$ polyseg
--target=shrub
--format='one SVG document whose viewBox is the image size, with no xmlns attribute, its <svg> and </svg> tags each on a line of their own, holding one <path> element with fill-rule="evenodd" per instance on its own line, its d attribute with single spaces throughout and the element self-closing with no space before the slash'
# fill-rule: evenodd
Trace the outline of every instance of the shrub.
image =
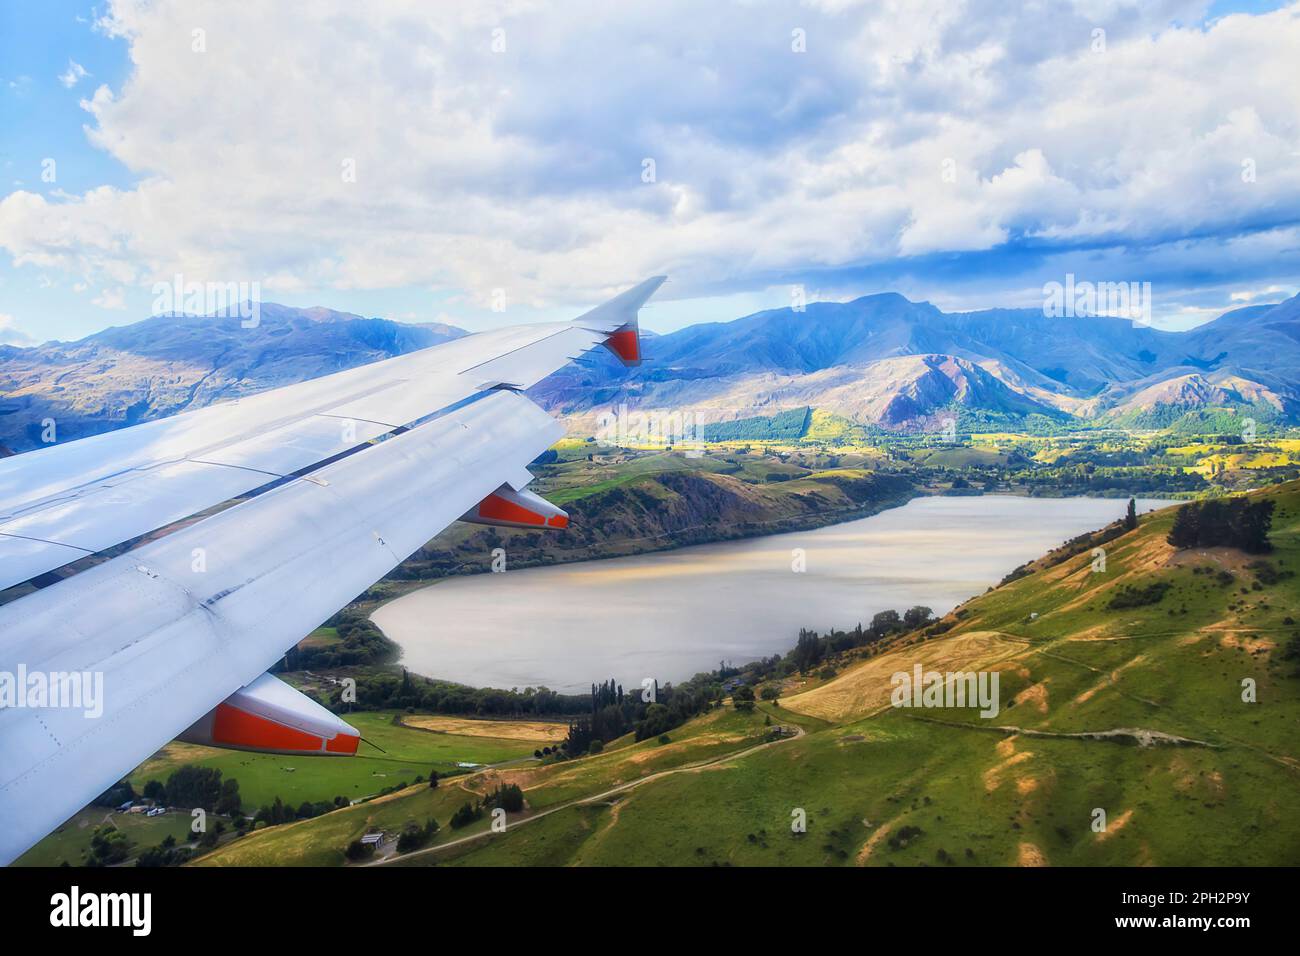
<svg viewBox="0 0 1300 956">
<path fill-rule="evenodd" d="M 1142 587 L 1126 586 L 1120 589 L 1110 600 L 1108 607 L 1113 610 L 1131 608 L 1152 605 L 1160 602 L 1171 587 L 1169 582 L 1157 581 Z"/>
<path fill-rule="evenodd" d="M 459 829 L 476 821 L 482 817 L 483 813 L 481 806 L 467 802 L 456 811 L 451 818 L 450 824 L 453 829 Z"/>
<path fill-rule="evenodd" d="M 375 846 L 372 844 L 363 844 L 359 839 L 351 842 L 345 850 L 345 855 L 348 860 L 354 862 L 373 856 L 375 851 Z"/>
<path fill-rule="evenodd" d="M 523 811 L 525 803 L 523 792 L 517 784 L 508 784 L 500 786 L 483 800 L 483 807 L 498 807 L 512 813 L 517 813 Z"/>
<path fill-rule="evenodd" d="M 426 845 L 440 827 L 433 818 L 428 818 L 422 827 L 414 821 L 409 821 L 404 827 L 398 839 L 396 848 L 398 853 L 407 853 Z"/>
</svg>

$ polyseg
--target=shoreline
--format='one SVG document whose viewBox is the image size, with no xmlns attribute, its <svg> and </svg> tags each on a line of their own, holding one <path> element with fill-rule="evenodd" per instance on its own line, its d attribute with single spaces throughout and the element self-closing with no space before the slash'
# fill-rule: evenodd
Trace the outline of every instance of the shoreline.
<svg viewBox="0 0 1300 956">
<path fill-rule="evenodd" d="M 672 551 L 688 552 L 709 545 L 730 544 L 816 531 L 835 526 L 848 524 L 895 511 L 921 498 L 978 498 L 1064 501 L 1073 500 L 1124 501 L 1133 496 L 1007 494 L 1000 492 L 960 495 L 938 494 L 921 492 L 887 503 L 810 516 L 808 521 L 784 518 L 759 531 L 721 535 L 708 540 L 657 547 L 612 550 L 597 557 L 588 556 L 566 561 L 549 561 L 512 566 L 512 570 L 560 568 L 576 564 L 594 565 L 612 558 L 650 557 Z M 398 666 L 426 679 L 479 689 L 496 688 L 497 684 L 454 680 L 428 673 L 418 665 L 412 666 L 403 662 L 408 659 L 407 650 L 375 621 L 375 615 L 398 599 L 432 587 L 452 577 L 473 577 L 489 571 L 449 574 L 433 580 L 402 582 L 406 586 L 387 596 L 368 610 L 367 617 L 395 648 L 398 655 L 388 666 Z M 995 584 L 1002 574 L 1014 568 L 1010 564 L 1005 568 L 998 568 L 989 579 Z M 757 660 L 768 652 L 757 648 L 745 661 Z M 958 604 L 983 592 L 982 586 L 958 600 Z M 1166 508 L 1178 502 L 1170 499 L 1142 499 L 1147 501 L 1166 500 Z M 789 646 L 793 646 L 797 631 L 792 630 L 788 637 Z M 833 627 L 852 626 L 843 622 L 834 622 Z M 945 583 L 936 581 L 935 588 L 942 588 Z M 809 620 L 804 623 L 810 625 L 817 622 Z"/>
<path fill-rule="evenodd" d="M 877 507 L 865 507 L 774 519 L 769 524 L 787 523 L 791 526 L 715 536 L 700 540 L 573 557 L 560 556 L 557 560 L 533 561 L 526 559 L 511 563 L 512 569 L 519 570 L 554 567 L 677 551 L 705 545 L 749 540 L 762 537 L 816 530 L 838 524 L 844 524 L 900 508 L 919 498 L 1022 498 L 1032 500 L 1122 500 L 1145 497 L 1141 494 L 1125 493 L 1120 495 L 1070 494 L 1039 495 L 1027 494 L 1012 490 L 968 493 L 919 489 L 899 502 L 892 500 Z M 395 592 L 373 603 L 366 616 L 370 617 L 381 608 L 405 596 L 454 578 L 471 577 L 492 572 L 489 567 L 479 570 L 456 570 L 437 577 L 416 579 L 381 579 L 381 583 Z M 652 537 L 619 539 L 626 542 L 651 540 Z M 1167 499 L 1171 504 L 1185 500 L 1171 497 Z"/>
</svg>

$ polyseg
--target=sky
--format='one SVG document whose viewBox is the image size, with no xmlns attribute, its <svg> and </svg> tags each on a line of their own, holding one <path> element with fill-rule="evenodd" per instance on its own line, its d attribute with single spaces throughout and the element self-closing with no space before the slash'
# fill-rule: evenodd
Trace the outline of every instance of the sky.
<svg viewBox="0 0 1300 956">
<path fill-rule="evenodd" d="M 944 0 L 614 4 L 510 2 L 459 4 L 410 0 L 265 4 L 123 0 L 100 3 L 0 1 L 0 344 L 75 339 L 158 312 L 160 283 L 238 284 L 267 301 L 479 328 L 572 316 L 650 274 L 671 277 L 642 319 L 658 332 L 808 301 L 892 291 L 951 310 L 1042 305 L 1047 282 L 1150 282 L 1154 324 L 1184 329 L 1246 304 L 1277 301 L 1300 291 L 1300 3 Z"/>
</svg>

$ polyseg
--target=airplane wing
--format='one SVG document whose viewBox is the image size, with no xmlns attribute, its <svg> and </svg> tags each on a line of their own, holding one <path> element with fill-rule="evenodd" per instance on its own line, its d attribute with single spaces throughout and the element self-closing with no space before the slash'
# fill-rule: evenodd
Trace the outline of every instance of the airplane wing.
<svg viewBox="0 0 1300 956">
<path fill-rule="evenodd" d="M 354 730 L 264 673 L 297 642 L 458 518 L 563 527 L 568 517 L 524 488 L 532 478 L 525 466 L 564 433 L 560 425 L 520 392 L 592 348 L 606 346 L 628 365 L 640 362 L 637 311 L 665 280 L 655 276 L 574 320 L 495 330 L 244 399 L 0 460 L 0 589 L 9 602 L 0 607 L 0 864 L 11 861 L 177 735 L 251 749 L 331 753 L 355 751 Z"/>
</svg>

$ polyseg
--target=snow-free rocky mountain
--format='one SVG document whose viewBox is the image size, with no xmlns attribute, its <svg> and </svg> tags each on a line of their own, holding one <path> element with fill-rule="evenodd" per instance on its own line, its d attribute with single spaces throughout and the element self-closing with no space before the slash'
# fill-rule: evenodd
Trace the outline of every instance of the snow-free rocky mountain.
<svg viewBox="0 0 1300 956">
<path fill-rule="evenodd" d="M 651 361 L 630 373 L 613 363 L 568 369 L 539 386 L 539 397 L 562 412 L 591 419 L 589 385 L 598 385 L 597 408 L 627 401 L 630 407 L 697 410 L 700 418 L 735 418 L 806 405 L 891 430 L 928 428 L 955 408 L 984 413 L 984 419 L 1012 424 L 1034 415 L 1060 420 L 1162 428 L 1184 416 L 1218 408 L 1261 420 L 1295 420 L 1300 412 L 1300 295 L 1280 304 L 1240 308 L 1188 332 L 1164 332 L 1127 320 L 1103 317 L 1051 318 L 1034 309 L 1000 309 L 946 314 L 932 305 L 887 292 L 844 303 L 812 303 L 802 313 L 780 308 L 728 322 L 703 324 L 654 339 L 645 350 Z"/>
<path fill-rule="evenodd" d="M 0 345 L 0 444 L 19 451 L 40 446 L 44 419 L 53 418 L 59 442 L 215 403 L 401 354 L 464 335 L 465 331 L 441 324 L 413 325 L 316 308 L 300 309 L 263 302 L 257 327 L 245 328 L 237 316 L 157 316 L 129 325 L 111 328 L 72 343 L 52 342 L 27 349 Z"/>
<path fill-rule="evenodd" d="M 955 314 L 889 292 L 842 303 L 813 303 L 802 312 L 780 309 L 645 338 L 646 364 L 630 370 L 594 355 L 537 386 L 532 397 L 587 432 L 612 405 L 694 413 L 700 421 L 741 418 L 810 405 L 862 424 L 893 430 L 927 429 L 957 408 L 1009 425 L 1035 419 L 1159 428 L 1211 410 L 1268 420 L 1300 421 L 1300 298 L 1231 311 L 1189 332 L 1164 332 L 1115 317 L 1049 318 L 1036 309 L 1001 309 Z M 0 346 L 0 445 L 18 451 L 39 447 L 43 419 L 54 418 L 61 441 L 189 409 L 410 351 L 466 334 L 450 325 L 413 325 L 316 308 L 300 309 L 264 303 L 258 328 L 244 328 L 236 317 L 157 316 L 69 343 L 53 342 L 29 348 Z"/>
</svg>

